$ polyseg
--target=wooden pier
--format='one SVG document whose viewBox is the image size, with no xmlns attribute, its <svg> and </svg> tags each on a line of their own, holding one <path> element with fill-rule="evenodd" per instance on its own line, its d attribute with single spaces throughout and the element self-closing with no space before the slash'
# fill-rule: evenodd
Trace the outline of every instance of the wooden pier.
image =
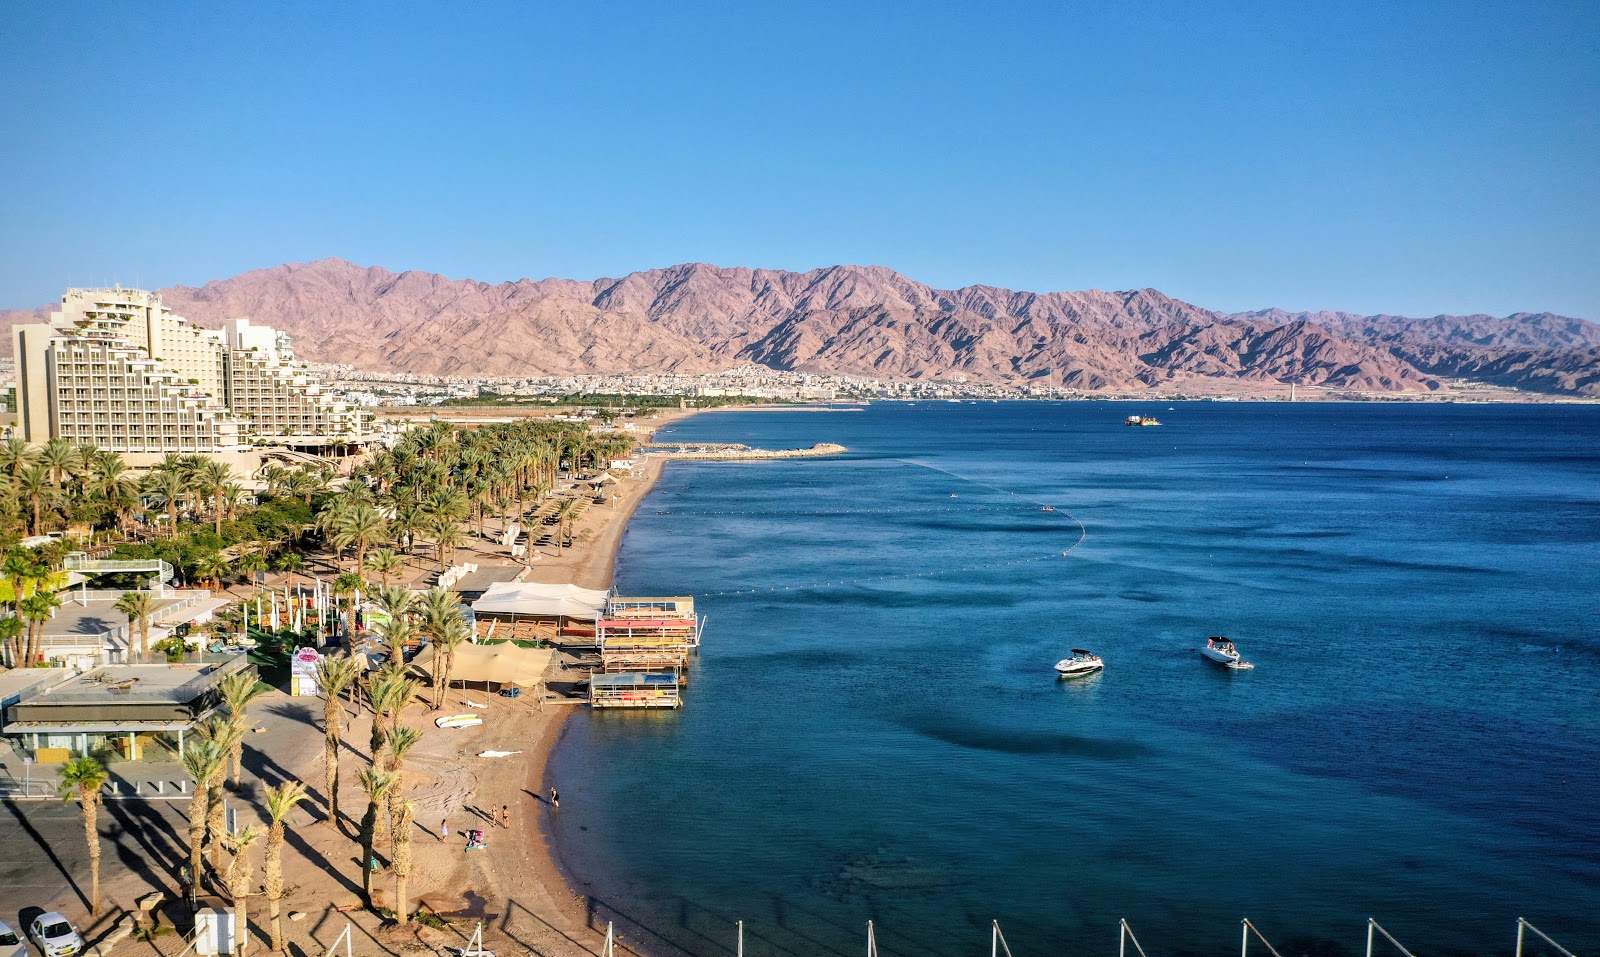
<svg viewBox="0 0 1600 957">
<path fill-rule="evenodd" d="M 594 674 L 589 679 L 590 705 L 595 708 L 679 708 L 682 703 L 677 672 L 642 673 Z"/>
</svg>

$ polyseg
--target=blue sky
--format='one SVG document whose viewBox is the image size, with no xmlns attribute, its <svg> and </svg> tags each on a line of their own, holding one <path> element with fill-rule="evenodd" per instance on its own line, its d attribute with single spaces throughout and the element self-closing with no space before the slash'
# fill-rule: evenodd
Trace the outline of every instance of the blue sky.
<svg viewBox="0 0 1600 957">
<path fill-rule="evenodd" d="M 197 283 L 259 267 L 329 257 L 490 281 L 551 276 L 588 279 L 687 261 L 802 269 L 844 262 L 885 264 L 941 288 L 980 283 L 1036 290 L 1154 288 L 1213 309 L 1322 308 L 1409 313 L 1546 310 L 1600 320 L 1600 3 L 1209 3 L 1193 2 L 646 3 L 586 0 L 572 3 L 39 3 L 10 5 L 0 27 L 0 306 L 29 307 L 55 299 L 66 285 Z"/>
</svg>

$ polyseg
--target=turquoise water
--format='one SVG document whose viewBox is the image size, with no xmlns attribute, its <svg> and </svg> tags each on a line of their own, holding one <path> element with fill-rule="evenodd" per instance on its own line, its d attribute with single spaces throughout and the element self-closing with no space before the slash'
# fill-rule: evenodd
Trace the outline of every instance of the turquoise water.
<svg viewBox="0 0 1600 957">
<path fill-rule="evenodd" d="M 711 413 L 680 423 L 668 438 L 779 447 L 838 440 L 853 451 L 838 460 L 673 464 L 630 528 L 618 564 L 622 591 L 696 595 L 708 623 L 683 710 L 669 714 L 581 713 L 568 724 L 549 771 L 563 798 L 555 843 L 599 921 L 615 920 L 630 942 L 659 953 L 728 954 L 736 918 L 746 920 L 748 954 L 862 954 L 869 917 L 884 955 L 986 953 L 990 919 L 999 920 L 1015 954 L 1112 953 L 1123 916 L 1151 955 L 1237 949 L 1240 917 L 1248 917 L 1285 953 L 1360 953 L 1370 915 L 1416 952 L 1511 953 L 1519 914 L 1581 954 L 1600 943 L 1600 408 L 1269 404 L 879 404 L 859 413 Z M 1204 663 L 1196 651 L 1209 633 L 1233 636 L 1257 670 L 1234 674 Z M 1107 659 L 1102 676 L 1062 683 L 1050 666 L 1078 646 Z M 1162 429 L 1122 428 L 1131 412 L 1159 414 Z"/>
</svg>

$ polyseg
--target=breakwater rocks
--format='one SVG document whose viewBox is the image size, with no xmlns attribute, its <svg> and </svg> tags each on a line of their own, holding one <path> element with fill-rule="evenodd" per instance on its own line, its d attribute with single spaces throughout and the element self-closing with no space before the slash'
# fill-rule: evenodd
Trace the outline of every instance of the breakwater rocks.
<svg viewBox="0 0 1600 957">
<path fill-rule="evenodd" d="M 840 454 L 849 451 L 846 447 L 832 443 L 819 443 L 808 448 L 777 450 L 757 449 L 735 444 L 666 446 L 662 445 L 640 447 L 642 453 L 664 459 L 687 460 L 751 460 L 820 457 Z"/>
</svg>

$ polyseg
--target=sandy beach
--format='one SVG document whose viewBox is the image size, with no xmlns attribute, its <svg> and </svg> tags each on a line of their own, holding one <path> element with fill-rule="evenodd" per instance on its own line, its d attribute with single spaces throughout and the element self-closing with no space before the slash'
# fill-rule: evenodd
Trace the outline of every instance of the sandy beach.
<svg viewBox="0 0 1600 957">
<path fill-rule="evenodd" d="M 544 821 L 553 812 L 545 782 L 546 761 L 566 719 L 580 706 L 563 674 L 582 648 L 574 645 L 553 662 L 545 701 L 537 693 L 510 700 L 479 690 L 451 688 L 443 712 L 431 712 L 420 697 L 401 718 L 424 733 L 404 765 L 408 798 L 417 806 L 409 896 L 418 913 L 436 915 L 444 922 L 414 922 L 407 930 L 362 908 L 357 825 L 366 805 L 357 774 L 367 763 L 371 715 L 346 712 L 338 826 L 325 821 L 322 700 L 268 693 L 251 706 L 258 732 L 246 742 L 246 786 L 229 801 L 241 805 L 241 821 L 265 820 L 263 787 L 294 778 L 306 783 L 313 797 L 288 815 L 289 837 L 284 860 L 288 889 L 283 904 L 286 949 L 300 957 L 318 957 L 349 924 L 358 950 L 403 954 L 442 953 L 445 947 L 462 947 L 482 920 L 485 947 L 559 957 L 601 953 L 606 929 L 586 898 L 570 889 L 554 859 Z M 168 898 L 163 924 L 180 913 L 175 876 L 185 842 L 186 802 L 152 802 L 147 825 L 167 832 L 169 866 L 140 871 L 119 867 L 109 847 L 104 875 L 108 914 L 86 928 L 89 941 L 122 953 L 177 955 L 187 943 L 170 934 L 142 942 L 125 935 L 134 901 L 155 890 Z M 527 580 L 608 588 L 627 522 L 662 473 L 663 461 L 651 459 L 613 488 L 613 502 L 591 508 L 575 528 L 576 544 L 558 551 L 547 545 L 532 557 Z M 484 539 L 462 549 L 456 561 L 505 566 L 520 564 L 504 548 Z M 388 868 L 390 848 L 380 843 L 377 850 L 383 868 L 374 881 L 376 904 L 387 909 L 394 903 L 394 876 Z M 257 947 L 268 948 L 270 927 L 265 896 L 254 896 L 248 910 Z M 453 730 L 434 727 L 435 716 L 469 711 L 484 716 L 482 726 Z M 466 852 L 466 831 L 484 829 L 489 847 Z M 656 429 L 694 413 L 672 409 L 648 421 Z M 436 567 L 410 570 L 416 588 L 437 571 Z M 66 894 L 55 903 L 74 911 L 78 899 Z M 113 841 L 144 836 L 112 832 L 105 835 Z M 624 937 L 618 951 L 637 952 Z M 512 752 L 504 757 L 479 757 L 490 751 Z"/>
</svg>

